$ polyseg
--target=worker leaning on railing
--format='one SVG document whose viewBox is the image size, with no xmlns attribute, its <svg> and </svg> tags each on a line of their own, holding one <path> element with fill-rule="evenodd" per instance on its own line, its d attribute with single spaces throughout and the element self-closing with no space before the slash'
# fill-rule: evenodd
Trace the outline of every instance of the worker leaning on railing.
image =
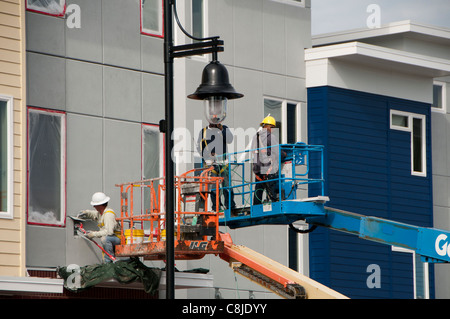
<svg viewBox="0 0 450 319">
<path fill-rule="evenodd" d="M 86 236 L 91 239 L 94 238 L 100 238 L 103 247 L 108 254 L 115 256 L 115 246 L 120 244 L 120 238 L 117 236 L 120 235 L 120 226 L 116 220 L 116 215 L 113 209 L 107 207 L 110 197 L 101 192 L 98 192 L 93 194 L 90 204 L 96 209 L 94 210 L 84 210 L 79 213 L 77 217 L 81 219 L 90 219 L 97 222 L 99 229 L 98 231 L 89 231 Z M 106 254 L 103 256 L 106 263 L 113 262 Z"/>
<path fill-rule="evenodd" d="M 276 126 L 276 119 L 268 114 L 263 120 L 260 125 L 262 126 L 257 132 L 252 141 L 251 149 L 255 150 L 253 153 L 253 172 L 255 175 L 255 189 L 253 199 L 253 205 L 261 204 L 264 192 L 266 190 L 266 196 L 270 201 L 275 202 L 279 200 L 279 189 L 278 172 L 280 163 L 279 162 L 279 139 L 274 130 L 273 130 Z"/>
</svg>

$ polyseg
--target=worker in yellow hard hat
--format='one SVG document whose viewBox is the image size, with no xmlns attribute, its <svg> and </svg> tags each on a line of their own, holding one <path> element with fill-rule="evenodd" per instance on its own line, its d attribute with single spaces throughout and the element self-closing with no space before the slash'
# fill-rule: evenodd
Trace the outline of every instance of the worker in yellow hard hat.
<svg viewBox="0 0 450 319">
<path fill-rule="evenodd" d="M 271 201 L 278 201 L 279 197 L 278 168 L 279 170 L 279 139 L 274 129 L 276 126 L 276 119 L 268 114 L 261 122 L 261 127 L 252 140 L 253 160 L 253 171 L 255 175 L 255 189 L 253 199 L 253 205 L 261 204 L 263 199 L 264 191 L 266 191 L 266 198 Z"/>
<path fill-rule="evenodd" d="M 276 122 L 275 118 L 269 115 L 262 120 L 262 121 L 260 125 L 264 128 L 265 125 L 268 128 L 272 128 L 276 127 Z"/>
</svg>

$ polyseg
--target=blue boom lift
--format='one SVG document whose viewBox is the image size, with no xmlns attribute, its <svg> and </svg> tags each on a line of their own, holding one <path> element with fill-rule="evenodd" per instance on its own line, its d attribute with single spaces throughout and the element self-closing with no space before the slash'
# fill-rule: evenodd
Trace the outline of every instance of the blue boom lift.
<svg viewBox="0 0 450 319">
<path fill-rule="evenodd" d="M 228 172 L 229 186 L 220 189 L 228 189 L 228 196 L 233 196 L 237 204 L 235 209 L 225 208 L 223 216 L 219 221 L 220 225 L 233 229 L 257 225 L 287 225 L 299 232 L 305 232 L 294 227 L 294 222 L 302 220 L 310 225 L 309 232 L 316 227 L 321 226 L 356 235 L 363 239 L 394 246 L 410 249 L 419 254 L 424 262 L 445 263 L 450 262 L 450 231 L 412 225 L 376 217 L 360 215 L 350 212 L 327 207 L 326 203 L 329 199 L 324 193 L 323 147 L 298 143 L 294 144 L 281 144 L 273 147 L 278 148 L 278 159 L 281 164 L 277 177 L 271 180 L 255 181 L 252 172 L 252 154 L 260 149 L 227 154 Z M 274 182 L 278 189 L 279 201 L 268 201 L 256 205 L 252 204 L 256 184 Z M 308 189 L 318 196 L 307 198 Z"/>
</svg>

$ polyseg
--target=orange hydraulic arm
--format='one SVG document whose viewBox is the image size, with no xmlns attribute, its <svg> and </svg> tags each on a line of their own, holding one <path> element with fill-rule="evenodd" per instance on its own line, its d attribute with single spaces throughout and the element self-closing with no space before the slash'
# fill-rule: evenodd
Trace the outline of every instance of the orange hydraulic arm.
<svg viewBox="0 0 450 319">
<path fill-rule="evenodd" d="M 224 243 L 224 252 L 220 254 L 220 258 L 228 262 L 233 270 L 268 289 L 285 298 L 296 299 L 346 299 L 347 297 L 295 271 L 275 261 L 244 246 L 234 245 L 228 232 L 227 234 L 221 234 L 221 239 Z"/>
</svg>

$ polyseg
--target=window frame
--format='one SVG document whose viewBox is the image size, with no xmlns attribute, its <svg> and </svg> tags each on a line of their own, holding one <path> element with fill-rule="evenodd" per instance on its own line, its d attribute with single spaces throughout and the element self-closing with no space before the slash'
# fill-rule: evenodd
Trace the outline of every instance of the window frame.
<svg viewBox="0 0 450 319">
<path fill-rule="evenodd" d="M 66 12 L 67 6 L 66 0 L 57 0 L 63 8 L 63 10 L 62 12 L 57 14 L 53 13 L 43 10 L 39 9 L 35 7 L 29 7 L 28 0 L 25 1 L 26 9 L 27 11 L 34 12 L 51 16 L 60 17 L 64 17 Z"/>
<path fill-rule="evenodd" d="M 391 250 L 394 252 L 403 253 L 407 253 L 411 254 L 412 258 L 413 270 L 413 283 L 414 295 L 414 299 L 418 299 L 417 292 L 417 279 L 418 281 L 417 274 L 417 264 L 418 256 L 414 250 L 411 250 L 406 248 L 394 246 L 391 246 Z M 430 299 L 430 288 L 429 267 L 429 263 L 427 262 L 422 262 L 423 266 L 423 275 L 424 273 L 423 281 L 423 285 L 425 298 L 423 299 Z"/>
<path fill-rule="evenodd" d="M 67 165 L 66 161 L 67 143 L 66 137 L 67 119 L 66 112 L 57 110 L 28 106 L 27 109 L 27 208 L 26 206 L 27 214 L 27 219 L 26 221 L 28 225 L 34 225 L 56 227 L 66 227 L 66 218 L 67 214 L 66 209 L 66 205 L 67 201 L 66 196 L 66 191 L 67 187 L 66 185 Z M 61 201 L 61 215 L 58 223 L 54 224 L 29 221 L 30 201 L 30 154 L 29 150 L 30 144 L 30 137 L 29 132 L 30 128 L 29 123 L 29 116 L 30 112 L 36 112 L 45 114 L 49 113 L 61 117 L 61 157 L 60 161 L 61 165 L 61 187 L 60 191 Z"/>
<path fill-rule="evenodd" d="M 160 38 L 164 38 L 164 0 L 160 0 L 159 3 L 161 4 L 160 11 L 161 9 L 160 16 L 160 21 L 159 26 L 160 24 L 160 30 L 155 30 L 145 29 L 143 23 L 143 0 L 140 0 L 140 33 L 144 35 Z"/>
<path fill-rule="evenodd" d="M 6 129 L 7 149 L 7 176 L 6 180 L 7 186 L 7 211 L 0 211 L 0 219 L 13 219 L 14 217 L 13 207 L 14 189 L 14 154 L 13 125 L 13 119 L 14 99 L 12 96 L 4 95 L 0 94 L 0 100 L 6 102 L 6 121 L 7 125 Z"/>
<path fill-rule="evenodd" d="M 442 108 L 438 108 L 433 106 L 433 102 L 431 105 L 431 110 L 434 112 L 447 114 L 446 92 L 446 88 L 447 84 L 446 82 L 437 81 L 433 81 L 433 89 L 435 85 L 436 86 L 441 86 L 442 88 L 442 97 L 441 95 L 442 101 Z"/>
<path fill-rule="evenodd" d="M 410 146 L 411 168 L 411 175 L 415 176 L 426 177 L 427 175 L 427 151 L 426 128 L 426 115 L 423 114 L 413 113 L 391 109 L 390 112 L 390 129 L 398 130 L 410 133 Z M 421 153 L 422 157 L 421 161 L 422 165 L 422 171 L 414 171 L 414 136 L 413 119 L 420 119 L 422 122 L 422 134 Z M 405 116 L 407 119 L 408 126 L 406 127 L 395 125 L 392 120 L 393 115 Z"/>
</svg>

